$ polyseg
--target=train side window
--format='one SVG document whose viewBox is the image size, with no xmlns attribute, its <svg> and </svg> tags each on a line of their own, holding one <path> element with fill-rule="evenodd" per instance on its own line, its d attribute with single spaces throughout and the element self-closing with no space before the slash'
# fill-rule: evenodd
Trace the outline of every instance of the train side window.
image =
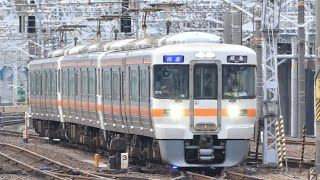
<svg viewBox="0 0 320 180">
<path fill-rule="evenodd" d="M 51 70 L 45 72 L 46 76 L 45 82 L 46 84 L 46 92 L 45 93 L 48 97 L 50 95 L 51 83 Z"/>
<path fill-rule="evenodd" d="M 51 74 L 52 78 L 52 82 L 51 95 L 54 96 L 56 95 L 56 82 L 57 84 L 56 79 L 56 75 L 57 71 L 55 70 L 56 71 L 51 71 L 52 76 Z"/>
<path fill-rule="evenodd" d="M 148 91 L 147 82 L 148 84 L 147 77 L 147 71 L 146 69 L 142 69 L 141 72 L 141 80 L 140 87 L 141 91 L 140 89 L 141 93 L 141 102 L 147 102 L 148 96 Z"/>
<path fill-rule="evenodd" d="M 33 72 L 35 73 L 35 77 L 34 82 L 35 82 L 34 93 L 36 95 L 38 95 L 39 83 L 39 76 L 37 72 Z"/>
<path fill-rule="evenodd" d="M 44 74 L 42 72 L 40 75 L 40 95 L 43 95 L 44 88 L 42 87 L 44 86 L 43 82 L 44 76 L 43 78 Z"/>
<path fill-rule="evenodd" d="M 130 100 L 133 102 L 138 102 L 139 91 L 138 90 L 139 85 L 138 78 L 138 71 L 136 70 L 130 70 Z"/>
<path fill-rule="evenodd" d="M 30 82 L 31 82 L 30 85 L 30 91 L 33 96 L 35 93 L 35 73 L 33 72 L 29 73 L 31 74 L 30 79 L 31 77 Z"/>
<path fill-rule="evenodd" d="M 60 68 L 57 72 L 58 74 L 57 78 L 58 76 L 57 83 L 57 92 L 61 93 L 61 84 L 62 86 L 61 82 L 61 78 L 62 78 L 61 74 L 61 70 Z"/>
<path fill-rule="evenodd" d="M 38 76 L 36 72 L 34 72 L 34 94 L 37 95 L 37 91 L 38 87 L 37 89 L 38 85 Z"/>
<path fill-rule="evenodd" d="M 68 93 L 70 96 L 74 96 L 74 71 L 73 70 L 69 70 L 69 84 L 68 82 L 69 86 Z"/>
<path fill-rule="evenodd" d="M 95 71 L 89 71 L 89 95 L 92 97 L 94 97 L 95 93 L 95 80 L 96 78 L 95 79 L 96 74 L 95 76 Z"/>
<path fill-rule="evenodd" d="M 77 97 L 79 95 L 78 90 L 79 79 L 79 75 L 78 71 L 75 70 L 74 77 L 75 75 L 74 80 L 74 86 L 75 90 L 74 88 L 74 93 Z"/>
<path fill-rule="evenodd" d="M 82 78 L 81 84 L 82 88 L 81 93 L 82 91 L 82 96 L 84 96 L 88 95 L 88 90 L 87 88 L 88 84 L 87 71 L 86 69 L 82 71 L 81 72 L 81 80 Z"/>
<path fill-rule="evenodd" d="M 106 70 L 108 71 L 104 71 L 103 74 L 104 76 L 103 81 L 104 95 L 104 99 L 106 99 L 110 98 L 111 94 L 111 84 L 110 79 L 111 81 L 110 76 L 110 71 Z"/>
<path fill-rule="evenodd" d="M 113 93 L 113 101 L 117 101 L 119 100 L 120 88 L 119 76 L 119 72 L 117 71 L 113 71 L 113 76 L 112 74 L 113 80 L 112 79 Z"/>
<path fill-rule="evenodd" d="M 62 71 L 63 78 L 62 82 L 63 80 L 63 96 L 68 96 L 68 71 L 66 70 L 67 71 Z"/>
<path fill-rule="evenodd" d="M 38 72 L 37 83 L 37 95 L 38 95 L 42 94 L 40 93 L 41 87 L 41 76 L 40 72 Z"/>
</svg>

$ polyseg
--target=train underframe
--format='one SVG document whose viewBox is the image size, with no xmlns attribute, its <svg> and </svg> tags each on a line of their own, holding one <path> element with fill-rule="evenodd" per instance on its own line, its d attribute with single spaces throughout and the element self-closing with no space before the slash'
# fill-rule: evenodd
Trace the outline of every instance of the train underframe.
<svg viewBox="0 0 320 180">
<path fill-rule="evenodd" d="M 111 155 L 124 152 L 128 152 L 132 161 L 141 163 L 148 162 L 161 162 L 165 157 L 161 158 L 160 148 L 170 151 L 171 157 L 168 154 L 168 158 L 172 160 L 176 158 L 182 159 L 194 169 L 205 169 L 205 167 L 209 167 L 213 164 L 220 164 L 226 161 L 226 152 L 227 140 L 219 140 L 217 136 L 207 135 L 200 135 L 194 136 L 194 139 L 188 140 L 156 140 L 150 137 L 112 132 L 108 131 L 104 131 L 98 128 L 92 127 L 71 123 L 65 123 L 63 128 L 62 122 L 43 120 L 33 119 L 32 121 L 33 127 L 37 133 L 41 136 L 49 138 L 49 141 L 53 141 L 53 139 L 59 139 L 64 142 L 74 144 L 84 145 L 94 152 L 96 149 L 107 151 Z M 210 168 L 210 173 L 214 172 L 214 174 L 220 173 L 223 167 L 217 167 L 215 168 Z M 180 152 L 174 152 L 173 148 L 177 149 Z M 163 141 L 165 144 L 165 149 L 163 146 Z M 185 151 L 182 154 L 180 150 Z M 180 156 L 184 153 L 184 157 Z"/>
<path fill-rule="evenodd" d="M 67 143 L 75 144 L 84 145 L 90 150 L 94 151 L 98 149 L 100 150 L 107 151 L 109 155 L 117 154 L 118 153 L 129 152 L 129 156 L 133 158 L 136 162 L 157 161 L 161 161 L 160 150 L 159 146 L 156 140 L 150 137 L 135 135 L 126 134 L 108 131 L 104 131 L 98 128 L 87 126 L 71 123 L 65 123 L 63 128 L 62 122 L 43 120 L 33 119 L 32 122 L 33 127 L 38 134 L 42 137 L 49 137 L 49 142 L 53 142 L 54 139 L 60 139 L 60 141 Z"/>
</svg>

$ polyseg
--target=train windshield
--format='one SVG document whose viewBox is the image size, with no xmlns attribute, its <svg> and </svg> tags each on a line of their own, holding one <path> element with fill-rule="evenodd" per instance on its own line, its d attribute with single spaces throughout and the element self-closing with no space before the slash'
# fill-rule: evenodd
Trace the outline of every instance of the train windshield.
<svg viewBox="0 0 320 180">
<path fill-rule="evenodd" d="M 188 97 L 189 81 L 189 66 L 187 65 L 155 65 L 154 68 L 154 97 L 156 98 L 169 99 L 187 99 Z"/>
<path fill-rule="evenodd" d="M 223 98 L 226 99 L 231 99 L 235 98 L 240 99 L 251 99 L 255 98 L 255 66 L 247 65 L 224 65 L 222 66 L 223 72 L 222 70 L 223 90 Z"/>
</svg>

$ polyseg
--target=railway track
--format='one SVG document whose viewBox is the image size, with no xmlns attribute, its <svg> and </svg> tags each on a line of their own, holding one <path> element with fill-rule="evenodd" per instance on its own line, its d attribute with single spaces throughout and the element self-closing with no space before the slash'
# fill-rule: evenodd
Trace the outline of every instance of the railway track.
<svg viewBox="0 0 320 180">
<path fill-rule="evenodd" d="M 92 172 L 80 171 L 83 173 L 79 173 L 79 171 L 71 168 L 72 167 L 64 166 L 59 163 L 36 154 L 29 151 L 12 145 L 4 144 L 0 144 L 0 161 L 3 157 L 7 161 L 12 162 L 18 166 L 28 171 L 32 171 L 39 174 L 55 179 L 122 179 L 126 179 L 129 177 L 126 175 L 121 175 L 109 174 Z M 26 154 L 30 155 L 37 161 L 30 161 L 33 162 L 38 162 L 44 164 L 51 164 L 49 165 L 55 168 L 48 168 L 54 170 L 40 170 L 39 167 L 34 167 L 30 166 L 27 162 L 23 162 L 13 158 L 9 155 L 2 153 L 2 149 L 9 149 L 14 151 L 18 153 L 13 153 L 13 155 L 18 154 Z M 22 137 L 23 133 L 15 131 L 5 130 L 1 127 L 6 126 L 17 124 L 24 123 L 24 120 L 16 120 L 12 119 L 10 120 L 4 120 L 0 121 L 0 133 L 1 134 L 13 136 Z M 232 180 L 240 180 L 244 179 L 249 180 L 261 180 L 261 178 L 246 175 L 228 171 L 224 171 L 225 173 L 224 178 Z M 185 172 L 187 178 L 195 180 L 212 180 L 217 178 L 191 172 Z M 288 157 L 288 166 L 295 167 L 299 166 L 300 160 L 299 158 Z M 304 167 L 310 167 L 314 166 L 314 160 L 310 159 L 306 160 L 302 163 Z M 286 142 L 288 144 L 298 145 L 302 144 L 302 140 L 297 140 L 287 139 Z M 41 139 L 46 139 L 37 135 L 28 134 L 30 138 Z M 308 145 L 315 145 L 315 141 L 306 141 L 305 144 Z M 251 150 L 249 160 L 254 160 L 254 153 Z M 260 163 L 262 160 L 262 155 L 263 154 L 259 153 L 258 160 Z M 78 175 L 72 175 L 76 173 Z"/>
<path fill-rule="evenodd" d="M 298 167 L 300 162 L 300 158 L 291 157 L 287 157 L 287 161 L 289 166 L 292 167 Z M 307 168 L 310 168 L 314 166 L 315 160 L 313 159 L 304 159 L 304 161 L 302 163 L 303 166 Z M 251 163 L 251 161 L 255 161 L 255 152 L 251 151 L 250 150 L 250 155 L 248 159 Z M 260 152 L 258 155 L 258 162 L 262 162 L 262 155 Z"/>
<path fill-rule="evenodd" d="M 254 177 L 255 176 L 250 176 L 242 174 L 229 171 L 225 171 L 225 176 L 224 178 L 228 180 L 263 180 L 262 178 Z"/>
<path fill-rule="evenodd" d="M 11 125 L 24 123 L 25 120 L 20 119 L 18 120 L 8 120 L 0 121 L 0 127 L 7 126 Z"/>
<path fill-rule="evenodd" d="M 223 177 L 219 178 L 218 179 L 222 179 L 233 180 L 264 180 L 262 179 L 257 177 L 251 176 L 246 175 L 229 171 L 224 171 L 225 175 Z M 192 172 L 186 172 L 186 176 L 191 180 L 217 180 L 216 178 L 200 174 Z"/>
<path fill-rule="evenodd" d="M 5 135 L 18 137 L 22 137 L 23 135 L 23 133 L 21 132 L 9 130 L 2 128 L 5 126 L 9 126 L 23 123 L 26 121 L 22 119 L 16 119 L 18 120 L 13 119 L 9 120 L 1 120 L 0 123 L 0 134 Z M 29 139 L 30 138 L 37 139 L 46 140 L 46 138 L 40 137 L 38 135 L 32 134 L 28 134 Z"/>
<path fill-rule="evenodd" d="M 8 168 L 12 168 L 12 165 L 16 166 L 25 170 L 28 172 L 33 172 L 52 179 L 92 179 L 112 179 L 97 175 L 84 171 L 77 169 L 71 167 L 55 161 L 20 147 L 8 144 L 0 143 L 0 161 L 7 162 L 2 168 L 5 168 L 5 165 L 8 165 Z"/>
<path fill-rule="evenodd" d="M 200 174 L 192 172 L 187 171 L 186 174 L 187 177 L 191 180 L 216 180 L 216 178 Z"/>
</svg>

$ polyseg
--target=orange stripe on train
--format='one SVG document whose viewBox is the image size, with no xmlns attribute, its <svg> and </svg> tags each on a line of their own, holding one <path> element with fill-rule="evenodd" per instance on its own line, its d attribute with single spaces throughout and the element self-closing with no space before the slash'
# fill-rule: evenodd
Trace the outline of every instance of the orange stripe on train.
<svg viewBox="0 0 320 180">
<path fill-rule="evenodd" d="M 194 109 L 194 116 L 218 116 L 218 110 L 216 109 Z M 164 115 L 165 109 L 152 109 L 152 116 L 155 117 L 163 117 Z M 243 116 L 252 117 L 256 117 L 256 109 L 244 109 L 248 112 Z M 224 116 L 229 116 L 228 109 L 222 109 L 221 111 L 221 115 Z M 184 116 L 189 116 L 189 109 L 184 109 Z"/>
</svg>

